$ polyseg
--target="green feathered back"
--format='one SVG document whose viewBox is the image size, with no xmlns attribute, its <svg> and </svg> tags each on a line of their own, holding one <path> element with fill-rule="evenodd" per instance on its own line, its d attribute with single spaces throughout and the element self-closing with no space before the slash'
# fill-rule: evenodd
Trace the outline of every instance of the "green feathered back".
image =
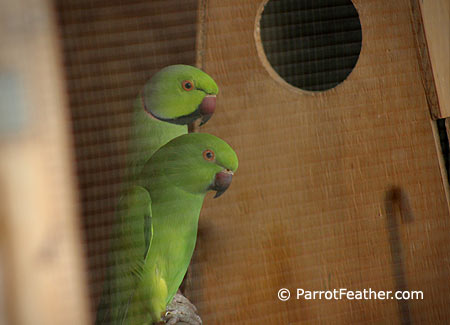
<svg viewBox="0 0 450 325">
<path fill-rule="evenodd" d="M 177 125 L 157 120 L 149 116 L 149 115 L 142 106 L 142 102 L 140 98 L 135 100 L 132 127 L 130 135 L 129 148 L 129 153 L 127 157 L 128 165 L 128 180 L 135 180 L 145 162 L 151 157 L 156 150 L 174 138 L 187 133 L 188 129 L 186 125 Z"/>
</svg>

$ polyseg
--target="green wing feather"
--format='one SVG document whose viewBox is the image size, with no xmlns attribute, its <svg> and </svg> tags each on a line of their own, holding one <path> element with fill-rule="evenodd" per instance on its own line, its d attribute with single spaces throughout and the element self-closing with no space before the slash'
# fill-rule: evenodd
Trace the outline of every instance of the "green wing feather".
<svg viewBox="0 0 450 325">
<path fill-rule="evenodd" d="M 146 189 L 140 186 L 134 186 L 120 200 L 117 212 L 118 221 L 114 227 L 111 236 L 111 244 L 109 258 L 109 265 L 104 283 L 103 295 L 97 313 L 96 324 L 123 324 L 125 319 L 130 319 L 128 309 L 138 284 L 142 278 L 145 257 L 151 244 L 153 232 L 151 218 L 152 218 L 151 201 L 150 195 Z"/>
</svg>

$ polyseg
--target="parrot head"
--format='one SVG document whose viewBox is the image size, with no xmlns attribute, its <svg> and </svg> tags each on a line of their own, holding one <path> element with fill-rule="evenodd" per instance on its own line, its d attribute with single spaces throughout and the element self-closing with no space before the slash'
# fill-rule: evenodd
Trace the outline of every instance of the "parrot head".
<svg viewBox="0 0 450 325">
<path fill-rule="evenodd" d="M 184 191 L 196 194 L 205 194 L 211 190 L 216 191 L 215 198 L 223 194 L 231 184 L 233 175 L 238 167 L 238 159 L 236 154 L 232 148 L 225 142 L 216 136 L 204 133 L 190 133 L 178 137 L 172 140 L 158 150 L 152 157 L 144 169 L 144 173 L 148 172 L 149 165 L 152 174 L 161 179 L 165 182 L 169 182 Z"/>
<path fill-rule="evenodd" d="M 201 118 L 201 125 L 207 122 L 211 117 L 214 112 L 216 103 L 216 96 L 218 93 L 218 87 L 214 80 L 207 74 L 198 68 L 186 65 L 173 65 L 164 68 L 158 72 L 146 83 L 141 94 L 141 100 L 144 108 L 153 118 L 170 123 L 182 125 L 188 124 L 200 118 Z"/>
</svg>

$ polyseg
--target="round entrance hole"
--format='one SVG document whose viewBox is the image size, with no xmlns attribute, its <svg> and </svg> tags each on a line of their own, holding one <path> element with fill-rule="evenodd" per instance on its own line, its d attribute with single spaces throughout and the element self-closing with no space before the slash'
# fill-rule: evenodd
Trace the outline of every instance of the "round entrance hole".
<svg viewBox="0 0 450 325">
<path fill-rule="evenodd" d="M 271 66 L 267 69 L 272 69 L 284 80 L 292 86 L 308 91 L 324 91 L 335 87 L 346 79 L 356 65 L 361 50 L 362 34 L 360 20 L 356 9 L 350 0 L 269 0 L 264 4 L 259 21 L 259 28 L 263 54 Z"/>
</svg>

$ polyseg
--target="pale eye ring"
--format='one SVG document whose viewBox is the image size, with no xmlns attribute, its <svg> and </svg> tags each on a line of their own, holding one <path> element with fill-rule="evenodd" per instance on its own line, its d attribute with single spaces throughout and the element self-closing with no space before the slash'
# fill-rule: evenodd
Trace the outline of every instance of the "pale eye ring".
<svg viewBox="0 0 450 325">
<path fill-rule="evenodd" d="M 182 83 L 182 88 L 186 91 L 190 91 L 194 89 L 194 85 L 192 81 L 188 80 L 184 80 Z"/>
<path fill-rule="evenodd" d="M 208 161 L 210 161 L 214 160 L 215 156 L 214 152 L 212 150 L 206 149 L 208 150 L 203 151 L 203 158 Z"/>
</svg>

